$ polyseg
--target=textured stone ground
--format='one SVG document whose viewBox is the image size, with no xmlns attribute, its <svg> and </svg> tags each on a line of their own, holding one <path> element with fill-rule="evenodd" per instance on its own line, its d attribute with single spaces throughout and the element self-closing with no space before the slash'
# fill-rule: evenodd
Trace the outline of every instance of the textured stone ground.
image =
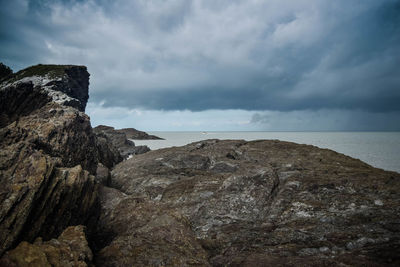
<svg viewBox="0 0 400 267">
<path fill-rule="evenodd" d="M 122 266 L 127 263 L 141 265 L 173 265 L 177 262 L 183 265 L 211 265 L 215 266 L 232 265 L 242 266 L 293 265 L 313 266 L 330 265 L 399 265 L 400 227 L 400 174 L 376 169 L 360 161 L 332 151 L 311 146 L 277 141 L 227 141 L 209 140 L 180 147 L 152 151 L 121 163 L 112 171 L 112 186 L 118 189 L 103 189 L 101 194 L 102 212 L 99 226 L 103 231 L 103 246 L 98 259 L 106 266 Z M 176 253 L 172 257 L 171 248 Z"/>
</svg>

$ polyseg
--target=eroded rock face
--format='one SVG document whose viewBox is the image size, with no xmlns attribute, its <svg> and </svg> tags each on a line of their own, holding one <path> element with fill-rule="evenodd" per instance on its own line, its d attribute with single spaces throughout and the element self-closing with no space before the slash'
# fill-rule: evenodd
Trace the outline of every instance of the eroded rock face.
<svg viewBox="0 0 400 267">
<path fill-rule="evenodd" d="M 54 72 L 41 73 L 43 79 L 47 79 L 43 86 L 35 83 L 28 77 L 24 77 L 17 81 L 18 75 L 3 83 L 0 89 L 0 98 L 1 102 L 0 111 L 0 185 L 0 255 L 24 240 L 31 242 L 38 236 L 48 239 L 58 236 L 68 225 L 85 224 L 98 212 L 97 190 L 98 186 L 94 178 L 98 163 L 95 136 L 92 131 L 89 118 L 86 114 L 71 106 L 69 102 L 59 102 L 54 99 L 53 91 L 60 86 L 71 84 L 71 88 L 60 93 L 70 98 L 76 94 L 79 98 L 79 91 L 87 92 L 87 82 L 69 80 L 83 72 L 80 79 L 89 78 L 85 67 L 66 66 L 64 71 L 63 66 L 58 66 L 61 76 L 52 76 Z M 84 97 L 75 101 L 82 109 L 86 104 Z"/>
<path fill-rule="evenodd" d="M 395 265 L 400 263 L 400 174 L 376 169 L 360 161 L 332 151 L 311 146 L 277 141 L 228 141 L 208 140 L 181 147 L 157 150 L 136 156 L 117 165 L 112 172 L 112 186 L 124 193 L 111 189 L 102 192 L 102 213 L 100 225 L 108 234 L 101 246 L 100 257 L 105 266 L 122 266 L 127 262 L 140 266 L 157 261 L 167 265 L 172 262 L 168 257 L 169 249 L 183 244 L 191 251 L 188 242 L 202 255 L 207 252 L 207 261 L 201 261 L 196 264 L 219 266 L 235 266 L 302 265 L 306 266 L 337 265 Z M 156 246 L 156 252 L 148 254 L 144 248 Z M 180 255 L 198 256 L 183 251 Z M 116 257 L 111 255 L 124 250 Z M 190 265 L 187 261 L 179 263 Z"/>
<path fill-rule="evenodd" d="M 41 238 L 37 238 L 33 244 L 31 244 L 25 241 L 20 243 L 15 249 L 8 251 L 0 261 L 0 266 L 14 267 L 35 266 L 41 267 L 50 266 L 72 266 L 91 266 L 93 256 L 85 236 L 85 227 L 81 225 L 67 227 L 58 238 L 43 242 Z"/>
</svg>

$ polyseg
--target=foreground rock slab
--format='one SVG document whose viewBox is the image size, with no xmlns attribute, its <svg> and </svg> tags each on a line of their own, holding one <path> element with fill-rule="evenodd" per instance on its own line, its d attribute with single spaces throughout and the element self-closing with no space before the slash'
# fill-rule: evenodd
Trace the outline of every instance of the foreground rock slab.
<svg viewBox="0 0 400 267">
<path fill-rule="evenodd" d="M 231 141 L 207 140 L 182 147 L 163 149 L 136 156 L 117 165 L 112 172 L 112 189 L 102 189 L 101 196 L 102 213 L 99 223 L 101 236 L 99 259 L 104 266 L 123 266 L 128 263 L 136 266 L 155 265 L 173 265 L 178 262 L 182 266 L 198 265 L 227 266 L 296 266 L 364 265 L 373 266 L 399 265 L 400 261 L 400 174 L 374 168 L 360 161 L 332 151 L 311 146 L 277 141 Z M 171 256 L 174 250 L 180 257 Z"/>
</svg>

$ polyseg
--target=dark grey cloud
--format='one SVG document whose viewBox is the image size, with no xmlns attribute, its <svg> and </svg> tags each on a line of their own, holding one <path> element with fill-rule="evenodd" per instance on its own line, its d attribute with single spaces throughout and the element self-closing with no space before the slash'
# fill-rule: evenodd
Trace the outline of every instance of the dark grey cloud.
<svg viewBox="0 0 400 267">
<path fill-rule="evenodd" d="M 182 0 L 172 1 L 84 0 L 54 1 L 0 0 L 0 60 L 17 70 L 31 64 L 44 63 L 61 63 L 86 64 L 91 74 L 91 101 L 110 107 L 198 111 L 211 109 L 275 110 L 279 111 L 331 109 L 362 110 L 369 112 L 400 111 L 400 0 L 358 0 L 240 1 L 192 1 Z"/>
</svg>

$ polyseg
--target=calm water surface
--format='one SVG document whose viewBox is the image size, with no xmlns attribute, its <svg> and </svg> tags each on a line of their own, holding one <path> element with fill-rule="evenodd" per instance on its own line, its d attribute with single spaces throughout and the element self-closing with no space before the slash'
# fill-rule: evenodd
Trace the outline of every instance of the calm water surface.
<svg viewBox="0 0 400 267">
<path fill-rule="evenodd" d="M 361 160 L 375 167 L 398 172 L 400 173 L 400 132 L 148 132 L 167 140 L 134 140 L 135 144 L 140 145 L 147 145 L 153 150 L 167 147 L 178 146 L 182 146 L 197 141 L 208 139 L 242 139 L 246 140 L 271 139 L 275 139 L 285 141 L 289 141 L 302 144 L 308 144 L 317 146 L 321 148 L 328 148 Z"/>
</svg>

